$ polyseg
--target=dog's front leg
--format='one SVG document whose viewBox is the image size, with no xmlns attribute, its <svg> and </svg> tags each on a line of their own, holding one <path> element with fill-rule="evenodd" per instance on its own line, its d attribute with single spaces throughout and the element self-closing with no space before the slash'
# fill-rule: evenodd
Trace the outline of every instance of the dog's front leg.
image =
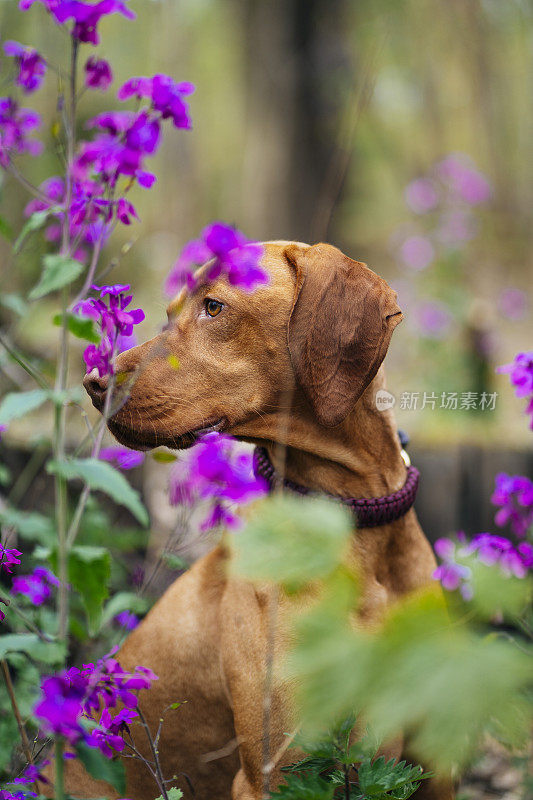
<svg viewBox="0 0 533 800">
<path fill-rule="evenodd" d="M 268 665 L 280 652 L 279 635 L 272 635 L 273 620 L 279 616 L 271 604 L 277 603 L 276 593 L 268 589 L 259 590 L 249 583 L 233 581 L 228 586 L 221 607 L 221 664 L 226 688 L 233 713 L 235 733 L 239 743 L 240 769 L 233 781 L 232 800 L 261 800 L 267 785 L 271 791 L 281 783 L 280 768 L 287 761 L 280 754 L 285 752 L 286 733 L 291 731 L 292 716 L 286 693 L 279 685 L 267 679 Z"/>
</svg>

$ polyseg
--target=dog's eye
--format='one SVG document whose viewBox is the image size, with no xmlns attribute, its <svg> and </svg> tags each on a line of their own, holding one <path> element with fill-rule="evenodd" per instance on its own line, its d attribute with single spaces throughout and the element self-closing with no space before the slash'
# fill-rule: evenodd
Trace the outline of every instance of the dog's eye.
<svg viewBox="0 0 533 800">
<path fill-rule="evenodd" d="M 204 304 L 206 312 L 209 316 L 214 317 L 218 315 L 223 308 L 223 304 L 217 300 L 206 298 Z"/>
</svg>

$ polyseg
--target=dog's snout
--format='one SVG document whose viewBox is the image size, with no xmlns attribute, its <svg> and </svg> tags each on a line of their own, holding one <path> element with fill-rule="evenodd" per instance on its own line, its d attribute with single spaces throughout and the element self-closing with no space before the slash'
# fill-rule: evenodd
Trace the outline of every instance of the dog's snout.
<svg viewBox="0 0 533 800">
<path fill-rule="evenodd" d="M 108 385 L 108 375 L 100 376 L 98 371 L 95 367 L 90 373 L 86 375 L 83 381 L 83 384 L 92 401 L 94 406 L 99 410 L 102 410 L 105 400 L 105 396 Z"/>
</svg>

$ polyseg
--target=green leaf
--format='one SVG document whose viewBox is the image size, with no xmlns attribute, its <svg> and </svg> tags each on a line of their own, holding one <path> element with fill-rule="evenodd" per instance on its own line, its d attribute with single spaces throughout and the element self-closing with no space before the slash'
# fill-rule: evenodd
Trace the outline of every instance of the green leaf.
<svg viewBox="0 0 533 800">
<path fill-rule="evenodd" d="M 46 209 L 48 210 L 39 211 L 32 214 L 23 227 L 13 246 L 13 250 L 15 254 L 19 252 L 25 239 L 28 235 L 30 233 L 42 227 L 50 214 L 51 209 Z"/>
<path fill-rule="evenodd" d="M 28 305 L 24 299 L 18 295 L 13 293 L 7 294 L 0 294 L 0 304 L 6 308 L 20 316 L 24 316 L 28 310 Z"/>
<path fill-rule="evenodd" d="M 111 621 L 115 616 L 123 611 L 128 611 L 137 614 L 143 614 L 148 610 L 149 604 L 146 598 L 140 596 L 132 592 L 118 592 L 106 605 L 103 612 L 101 622 L 102 626 Z"/>
<path fill-rule="evenodd" d="M 65 649 L 64 645 L 58 642 L 46 642 L 39 638 L 38 634 L 30 633 L 23 634 L 8 634 L 0 637 L 0 659 L 4 658 L 11 653 L 24 653 L 35 660 L 48 664 L 56 664 L 61 663 L 65 656 Z"/>
<path fill-rule="evenodd" d="M 177 456 L 170 452 L 165 450 L 156 450 L 151 453 L 151 457 L 157 462 L 162 463 L 171 463 L 177 460 Z"/>
<path fill-rule="evenodd" d="M 124 476 L 117 470 L 109 464 L 94 458 L 72 459 L 61 461 L 52 461 L 47 463 L 47 472 L 59 475 L 67 480 L 76 479 L 81 479 L 93 490 L 100 490 L 112 497 L 116 502 L 128 508 L 141 524 L 147 526 L 149 522 L 148 514 L 140 499 L 139 494 L 130 485 Z"/>
<path fill-rule="evenodd" d="M 44 265 L 44 270 L 38 283 L 32 290 L 29 295 L 30 300 L 39 299 L 53 291 L 60 289 L 68 285 L 77 279 L 84 269 L 84 265 L 70 257 L 57 254 L 52 254 L 44 257 L 43 261 Z"/>
<path fill-rule="evenodd" d="M 19 418 L 34 410 L 44 403 L 48 399 L 49 394 L 46 390 L 40 389 L 37 389 L 25 392 L 15 392 L 9 393 L 5 396 L 0 405 L 0 424 L 6 424 L 10 422 L 14 419 Z"/>
<path fill-rule="evenodd" d="M 183 794 L 181 790 L 176 787 L 173 787 L 166 791 L 169 799 L 170 800 L 180 800 L 180 798 L 183 798 Z M 155 800 L 164 800 L 163 796 L 161 795 Z"/>
<path fill-rule="evenodd" d="M 13 232 L 11 226 L 5 219 L 5 218 L 0 216 L 0 233 L 6 240 L 11 241 L 13 236 Z"/>
<path fill-rule="evenodd" d="M 178 571 L 185 570 L 189 568 L 190 564 L 182 558 L 172 553 L 162 552 L 161 554 L 161 558 L 164 562 L 170 569 Z"/>
<path fill-rule="evenodd" d="M 120 758 L 110 759 L 105 756 L 98 750 L 94 748 L 90 748 L 85 742 L 81 741 L 75 745 L 75 751 L 80 761 L 90 775 L 97 780 L 101 780 L 107 782 L 117 791 L 120 796 L 123 796 L 126 790 L 126 778 L 124 764 Z"/>
<path fill-rule="evenodd" d="M 235 558 L 233 567 L 237 573 L 253 580 L 269 580 L 281 583 L 289 590 L 296 589 L 331 573 L 341 561 L 353 532 L 353 519 L 348 510 L 336 503 L 320 498 L 307 498 L 278 495 L 263 501 L 255 510 L 242 535 L 233 539 Z"/>
<path fill-rule="evenodd" d="M 61 326 L 64 319 L 67 328 L 72 334 L 78 338 L 97 344 L 101 341 L 101 337 L 95 329 L 93 320 L 88 318 L 84 318 L 70 312 L 67 312 L 65 315 L 57 314 L 53 317 L 53 323 L 57 326 Z"/>
<path fill-rule="evenodd" d="M 319 777 L 311 773 L 303 775 L 288 774 L 285 778 L 286 783 L 278 787 L 276 791 L 271 793 L 271 798 L 279 800 L 330 800 L 334 797 L 335 787 L 333 784 L 329 784 Z"/>
<path fill-rule="evenodd" d="M 26 512 L 8 507 L 0 509 L 0 522 L 5 525 L 14 529 L 23 537 L 31 541 L 37 541 L 44 546 L 52 547 L 56 540 L 56 530 L 53 521 L 43 515 L 36 512 Z"/>
</svg>

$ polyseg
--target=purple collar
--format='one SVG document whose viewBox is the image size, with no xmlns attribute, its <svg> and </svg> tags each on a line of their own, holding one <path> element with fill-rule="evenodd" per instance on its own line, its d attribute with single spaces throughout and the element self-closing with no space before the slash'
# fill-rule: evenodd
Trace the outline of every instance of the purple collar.
<svg viewBox="0 0 533 800">
<path fill-rule="evenodd" d="M 348 498 L 335 498 L 349 507 L 356 519 L 358 528 L 366 528 L 375 527 L 393 522 L 404 516 L 414 503 L 420 476 L 419 472 L 414 466 L 408 466 L 406 482 L 401 489 L 389 495 L 377 498 L 362 499 Z M 254 451 L 253 464 L 256 477 L 262 477 L 267 483 L 270 492 L 280 485 L 284 488 L 302 495 L 310 495 L 314 494 L 311 490 L 286 479 L 281 480 L 277 474 L 265 448 L 257 446 Z"/>
</svg>

